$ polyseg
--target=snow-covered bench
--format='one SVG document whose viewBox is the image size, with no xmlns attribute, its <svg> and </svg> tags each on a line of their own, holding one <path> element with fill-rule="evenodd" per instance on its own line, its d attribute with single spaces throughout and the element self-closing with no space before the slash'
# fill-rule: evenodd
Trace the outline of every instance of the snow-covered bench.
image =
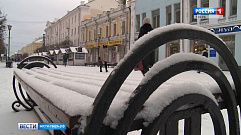
<svg viewBox="0 0 241 135">
<path fill-rule="evenodd" d="M 38 68 L 43 66 L 50 67 L 44 63 L 36 68 L 32 64 L 31 68 L 14 69 L 14 88 L 15 86 L 15 77 L 18 81 L 22 92 L 21 85 L 27 93 L 29 98 L 24 99 L 27 104 L 29 111 L 33 106 L 33 101 L 38 105 L 45 114 L 49 117 L 52 122 L 60 122 L 67 123 L 68 129 L 66 134 L 95 135 L 126 135 L 129 131 L 142 129 L 142 135 L 156 135 L 159 130 L 159 135 L 178 134 L 178 121 L 185 118 L 185 135 L 197 134 L 201 134 L 201 115 L 204 113 L 209 113 L 213 121 L 214 129 L 216 135 L 225 135 L 226 133 L 224 122 L 220 109 L 227 108 L 228 112 L 230 134 L 239 134 L 239 123 L 236 99 L 240 104 L 240 87 L 241 89 L 240 73 L 237 64 L 232 55 L 223 42 L 212 33 L 196 26 L 192 26 L 184 24 L 177 24 L 169 26 L 163 27 L 156 29 L 139 39 L 125 57 L 118 63 L 108 77 L 97 74 L 90 74 L 82 71 L 77 72 L 60 70 L 57 68 Z M 153 50 L 166 43 L 178 39 L 192 39 L 205 41 L 219 52 L 228 66 L 232 77 L 227 75 L 231 80 L 229 82 L 224 74 L 210 59 L 194 54 L 186 54 L 182 53 L 173 55 L 161 61 L 157 62 L 143 78 L 132 77 L 130 73 L 140 60 Z M 199 70 L 207 74 L 199 74 L 195 72 L 191 72 L 194 78 L 188 79 L 181 73 L 194 70 Z M 13 104 L 13 109 L 15 103 L 20 103 L 16 100 Z M 203 78 L 199 76 L 208 76 L 208 78 Z M 209 84 L 202 86 L 205 83 Z M 189 81 L 182 81 L 187 79 Z M 230 82 L 234 88 L 231 87 Z"/>
</svg>

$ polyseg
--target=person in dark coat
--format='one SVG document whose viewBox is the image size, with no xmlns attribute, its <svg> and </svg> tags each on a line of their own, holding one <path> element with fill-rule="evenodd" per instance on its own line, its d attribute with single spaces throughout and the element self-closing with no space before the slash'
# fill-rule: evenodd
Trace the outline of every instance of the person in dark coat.
<svg viewBox="0 0 241 135">
<path fill-rule="evenodd" d="M 99 60 L 97 61 L 101 61 L 98 63 L 102 63 L 100 65 L 100 72 L 102 72 L 102 64 L 104 63 L 105 68 L 106 72 L 108 72 L 107 68 L 108 54 L 108 50 L 107 45 L 104 45 L 100 47 L 99 54 L 100 52 L 99 56 Z"/>
<path fill-rule="evenodd" d="M 204 50 L 202 52 L 202 56 L 204 56 L 208 58 L 208 52 L 206 48 L 204 48 Z"/>
<path fill-rule="evenodd" d="M 146 72 L 148 72 L 150 67 L 152 67 L 155 62 L 155 53 L 154 51 L 152 52 L 142 60 L 143 67 L 143 71 L 142 69 L 141 71 L 144 76 Z M 141 28 L 140 29 L 139 36 L 138 34 L 138 39 L 152 30 L 153 30 L 153 29 L 150 23 L 150 18 L 146 17 L 143 20 L 143 24 Z"/>
<path fill-rule="evenodd" d="M 67 54 L 65 53 L 63 56 L 63 62 L 65 67 L 66 67 L 68 58 Z"/>
</svg>

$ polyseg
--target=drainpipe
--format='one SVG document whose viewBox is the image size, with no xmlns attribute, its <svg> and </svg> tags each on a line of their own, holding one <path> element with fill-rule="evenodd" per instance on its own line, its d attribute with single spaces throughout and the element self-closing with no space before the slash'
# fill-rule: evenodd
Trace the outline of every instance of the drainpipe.
<svg viewBox="0 0 241 135">
<path fill-rule="evenodd" d="M 81 31 L 80 33 L 81 20 L 81 9 L 79 5 L 78 7 L 79 11 L 78 18 L 78 23 L 79 21 L 78 28 L 78 46 L 80 46 L 80 35 Z"/>
<path fill-rule="evenodd" d="M 111 22 L 110 13 L 111 12 L 107 11 L 107 15 L 109 23 L 109 28 L 108 37 L 108 41 L 110 41 L 111 31 Z M 109 35 L 110 35 L 110 36 L 109 37 Z"/>
</svg>

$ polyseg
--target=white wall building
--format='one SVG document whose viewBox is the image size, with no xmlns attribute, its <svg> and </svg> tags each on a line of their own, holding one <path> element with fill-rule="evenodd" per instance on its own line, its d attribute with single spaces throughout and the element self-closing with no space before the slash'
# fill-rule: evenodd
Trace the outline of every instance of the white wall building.
<svg viewBox="0 0 241 135">
<path fill-rule="evenodd" d="M 62 42 L 69 39 L 73 44 L 73 46 L 80 46 L 80 39 L 81 35 L 80 31 L 81 21 L 84 19 L 89 18 L 92 16 L 104 11 L 104 10 L 108 10 L 112 7 L 117 7 L 118 5 L 117 1 L 111 0 L 90 0 L 85 5 L 84 1 L 81 1 L 81 4 L 71 11 L 68 11 L 66 15 L 59 19 L 55 19 L 53 22 L 48 21 L 46 25 L 45 33 L 45 45 L 47 46 L 54 45 L 56 46 Z"/>
<path fill-rule="evenodd" d="M 241 49 L 241 44 L 240 46 L 241 38 L 241 0 L 167 0 L 163 1 L 149 0 L 148 2 L 145 0 L 132 0 L 132 18 L 133 22 L 132 27 L 134 28 L 132 32 L 132 38 L 131 43 L 134 43 L 138 36 L 139 30 L 142 25 L 142 21 L 145 16 L 151 18 L 151 23 L 154 28 L 176 23 L 185 23 L 200 26 L 209 30 L 213 32 L 219 36 L 227 45 L 231 51 L 235 58 L 239 66 L 241 67 L 241 53 L 239 52 Z M 200 41 L 188 40 L 177 40 L 166 44 L 158 48 L 158 59 L 161 60 L 175 53 L 182 52 L 191 52 L 199 54 L 204 50 L 202 49 L 208 48 L 209 52 L 209 58 L 215 61 L 222 69 L 226 69 L 225 65 L 218 53 L 206 43 Z M 194 19 L 194 15 L 193 15 L 195 7 L 203 7 L 210 8 L 223 7 L 223 18 L 221 19 L 216 18 L 202 19 Z"/>
</svg>

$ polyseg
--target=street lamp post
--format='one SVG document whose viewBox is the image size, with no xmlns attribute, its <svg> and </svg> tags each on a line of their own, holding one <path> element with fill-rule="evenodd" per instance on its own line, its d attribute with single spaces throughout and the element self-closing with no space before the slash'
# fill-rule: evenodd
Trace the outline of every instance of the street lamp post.
<svg viewBox="0 0 241 135">
<path fill-rule="evenodd" d="M 8 25 L 9 34 L 8 47 L 8 61 L 10 58 L 10 31 L 12 27 L 11 25 Z"/>
<path fill-rule="evenodd" d="M 10 31 L 12 27 L 11 25 L 8 25 L 9 34 L 8 45 L 8 52 L 6 62 L 6 67 L 11 68 L 12 66 L 12 62 L 10 58 Z"/>
</svg>

